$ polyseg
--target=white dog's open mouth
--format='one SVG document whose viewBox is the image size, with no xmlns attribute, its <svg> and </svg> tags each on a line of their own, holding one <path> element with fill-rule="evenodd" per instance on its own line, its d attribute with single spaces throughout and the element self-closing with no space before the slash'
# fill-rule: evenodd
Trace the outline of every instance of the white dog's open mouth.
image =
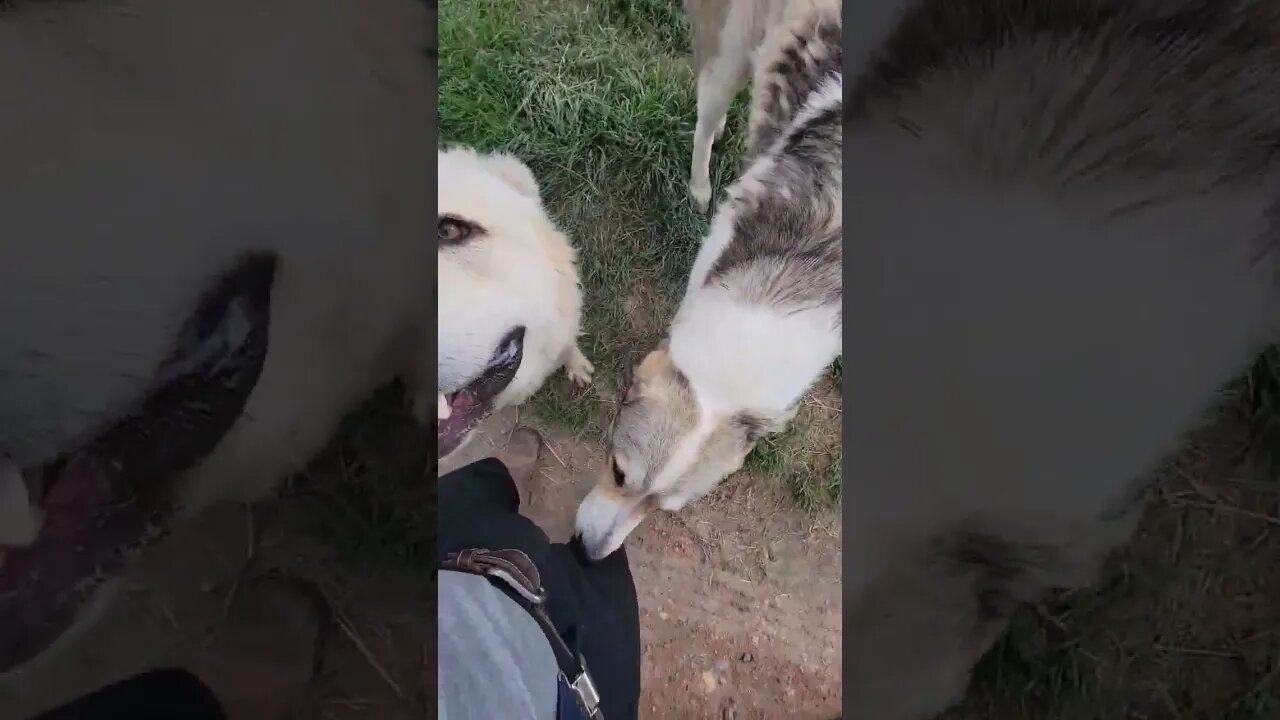
<svg viewBox="0 0 1280 720">
<path fill-rule="evenodd" d="M 441 394 L 437 410 L 437 439 L 438 457 L 446 457 L 456 449 L 473 429 L 487 416 L 493 405 L 493 401 L 513 380 L 522 362 L 525 327 L 519 326 L 507 333 L 499 342 L 485 367 L 476 378 L 455 391 Z"/>
<path fill-rule="evenodd" d="M 160 367 L 148 392 L 111 425 L 44 467 L 17 468 L 0 463 L 0 475 L 8 502 L 30 503 L 29 509 L 9 507 L 9 520 L 26 519 L 27 538 L 6 537 L 10 545 L 0 544 L 0 674 L 23 664 L 53 645 L 70 627 L 104 581 L 122 569 L 131 555 L 163 537 L 176 511 L 173 487 L 175 479 L 210 453 L 237 420 L 258 380 L 267 354 L 270 299 L 277 261 L 273 255 L 255 254 L 247 256 L 207 292 L 181 332 L 171 357 Z"/>
</svg>

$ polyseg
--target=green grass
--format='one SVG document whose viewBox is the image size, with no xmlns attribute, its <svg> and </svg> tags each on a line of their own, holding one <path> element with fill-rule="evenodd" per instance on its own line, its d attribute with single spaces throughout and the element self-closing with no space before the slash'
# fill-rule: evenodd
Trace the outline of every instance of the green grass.
<svg viewBox="0 0 1280 720">
<path fill-rule="evenodd" d="M 301 512 L 296 513 L 306 531 L 323 541 L 341 564 L 365 572 L 413 573 L 433 577 L 437 507 L 435 478 L 429 476 L 431 465 L 421 437 L 422 431 L 408 414 L 401 397 L 403 391 L 397 386 L 385 389 L 342 423 L 337 436 L 303 476 L 295 479 L 291 500 Z"/>
<path fill-rule="evenodd" d="M 444 1 L 439 12 L 439 122 L 441 142 L 509 152 L 524 160 L 536 174 L 549 212 L 577 247 L 585 307 L 583 349 L 598 369 L 594 389 L 578 393 L 556 376 L 527 406 L 538 420 L 550 426 L 580 433 L 601 433 L 607 428 L 613 400 L 620 394 L 635 363 L 656 344 L 671 317 L 708 221 L 694 212 L 686 193 L 696 104 L 687 25 L 675 0 L 606 0 L 599 2 L 488 0 L 482 2 Z M 840 498 L 839 455 L 824 447 L 816 451 L 806 439 L 816 435 L 827 445 L 840 417 L 802 417 L 785 436 L 765 442 L 753 455 L 747 467 L 782 485 L 806 507 L 835 507 Z M 746 112 L 745 94 L 732 106 L 724 137 L 713 152 L 712 179 L 719 191 L 735 179 L 743 146 Z M 838 391 L 824 402 L 839 405 Z"/>
<path fill-rule="evenodd" d="M 1270 720 L 1280 716 L 1280 623 L 1274 599 L 1280 595 L 1280 520 L 1276 520 L 1280 491 L 1272 481 L 1239 478 L 1237 463 L 1246 457 L 1252 420 L 1249 410 L 1229 402 L 1223 416 L 1193 436 L 1188 446 L 1164 472 L 1133 541 L 1116 553 L 1093 586 L 1056 594 L 1035 607 L 1019 610 L 1008 631 L 974 671 L 974 683 L 962 706 L 945 715 L 945 720 L 1010 719 L 1058 720 L 1200 718 L 1235 720 Z"/>
<path fill-rule="evenodd" d="M 669 25 L 680 14 L 666 10 L 666 3 L 531 3 L 521 0 L 445 1 L 440 8 L 440 135 L 442 142 L 510 152 L 524 160 L 538 177 L 548 209 L 577 245 L 585 300 L 586 351 L 607 381 L 621 382 L 638 354 L 650 348 L 660 334 L 706 227 L 706 220 L 691 211 L 686 192 L 691 135 L 695 112 L 692 73 L 683 49 L 675 41 L 685 30 Z M 731 117 L 728 145 L 715 154 L 713 178 L 719 188 L 732 179 L 741 150 L 742 102 Z"/>
</svg>

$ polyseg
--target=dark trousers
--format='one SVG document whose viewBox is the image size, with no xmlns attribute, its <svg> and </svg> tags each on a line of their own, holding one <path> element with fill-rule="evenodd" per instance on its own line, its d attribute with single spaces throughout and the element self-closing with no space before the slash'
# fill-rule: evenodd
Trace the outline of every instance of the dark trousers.
<svg viewBox="0 0 1280 720">
<path fill-rule="evenodd" d="M 519 514 L 519 495 L 505 465 L 493 458 L 481 460 L 440 478 L 438 548 L 440 561 L 450 552 L 473 548 L 522 550 L 537 566 L 548 595 L 547 610 L 561 637 L 575 636 L 600 695 L 604 720 L 631 720 L 638 716 L 640 681 L 639 615 L 636 591 L 624 549 L 620 549 L 600 562 L 590 563 L 576 539 L 567 544 L 551 543 L 543 531 L 527 518 Z"/>
</svg>

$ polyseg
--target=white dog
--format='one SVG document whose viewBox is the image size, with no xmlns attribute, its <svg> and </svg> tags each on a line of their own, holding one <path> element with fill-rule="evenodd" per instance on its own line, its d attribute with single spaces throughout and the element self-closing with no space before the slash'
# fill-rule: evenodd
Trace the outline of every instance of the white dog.
<svg viewBox="0 0 1280 720">
<path fill-rule="evenodd" d="M 542 204 L 538 185 L 528 166 L 506 154 L 483 155 L 465 147 L 438 152 L 438 341 L 437 384 L 433 398 L 430 388 L 431 367 L 422 367 L 410 380 L 415 396 L 415 411 L 424 421 L 431 402 L 436 406 L 438 449 L 442 458 L 457 450 L 470 436 L 471 430 L 492 410 L 521 403 L 538 390 L 552 372 L 562 367 L 575 385 L 589 384 L 594 368 L 578 347 L 582 300 L 576 272 L 574 249 L 548 216 Z"/>
<path fill-rule="evenodd" d="M 415 0 L 173 0 L 122 9 L 118 3 L 18 3 L 0 11 L 0 309 L 0 497 L 10 504 L 0 520 L 0 671 L 22 665 L 45 650 L 81 618 L 98 586 L 181 512 L 196 512 L 213 501 L 259 499 L 321 448 L 341 416 L 415 361 L 413 349 L 430 330 L 429 212 L 421 198 L 431 178 L 425 8 Z"/>
<path fill-rule="evenodd" d="M 849 717 L 900 720 L 932 717 L 963 696 L 973 665 L 1001 635 L 1012 612 L 1050 589 L 1086 583 L 1108 551 L 1126 540 L 1141 512 L 1144 484 L 1234 377 L 1278 334 L 1280 292 L 1280 6 L 1270 0 L 1064 1 L 982 0 L 906 0 L 850 5 L 856 82 L 850 89 L 847 123 L 853 228 L 849 237 L 850 353 L 845 441 L 845 613 L 844 698 Z M 1095 716 L 1115 717 L 1121 709 L 1102 707 Z"/>
</svg>

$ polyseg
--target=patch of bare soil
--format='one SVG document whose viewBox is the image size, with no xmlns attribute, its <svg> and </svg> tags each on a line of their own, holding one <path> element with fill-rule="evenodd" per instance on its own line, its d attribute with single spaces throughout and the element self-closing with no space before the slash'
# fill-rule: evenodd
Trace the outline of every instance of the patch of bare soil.
<svg viewBox="0 0 1280 720">
<path fill-rule="evenodd" d="M 400 578 L 347 576 L 337 569 L 327 551 L 290 528 L 286 515 L 295 508 L 287 500 L 257 507 L 252 521 L 245 507 L 220 507 L 181 527 L 132 568 L 98 622 L 44 662 L 0 680 L 0 718 L 27 718 L 124 678 L 159 666 L 186 666 L 206 648 L 240 581 L 257 573 L 280 570 L 316 583 L 334 608 L 333 629 L 323 651 L 323 665 L 304 706 L 292 718 L 312 720 L 345 720 L 359 718 L 414 720 L 435 716 L 435 623 L 425 585 Z"/>
<path fill-rule="evenodd" d="M 642 717 L 658 719 L 786 718 L 825 720 L 839 716 L 841 658 L 840 525 L 837 513 L 812 517 L 746 474 L 738 474 L 711 495 L 677 514 L 655 513 L 631 535 L 626 545 L 641 608 L 642 656 Z M 576 507 L 603 471 L 604 451 L 596 438 L 554 434 L 547 437 L 548 449 L 525 512 L 557 542 L 571 537 Z M 517 422 L 514 411 L 495 416 L 453 467 L 494 451 Z"/>
</svg>

